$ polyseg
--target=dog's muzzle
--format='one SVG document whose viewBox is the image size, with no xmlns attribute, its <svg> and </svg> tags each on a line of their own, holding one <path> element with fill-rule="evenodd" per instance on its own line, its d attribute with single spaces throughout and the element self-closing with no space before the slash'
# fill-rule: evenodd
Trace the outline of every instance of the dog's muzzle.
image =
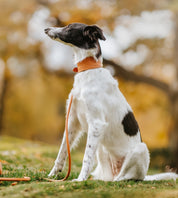
<svg viewBox="0 0 178 198">
<path fill-rule="evenodd" d="M 55 39 L 56 37 L 55 29 L 53 28 L 46 28 L 44 31 L 50 38 Z"/>
<path fill-rule="evenodd" d="M 58 33 L 60 33 L 61 32 L 63 28 L 60 28 L 50 27 L 45 29 L 44 30 L 44 31 L 50 38 L 55 39 L 57 38 Z"/>
</svg>

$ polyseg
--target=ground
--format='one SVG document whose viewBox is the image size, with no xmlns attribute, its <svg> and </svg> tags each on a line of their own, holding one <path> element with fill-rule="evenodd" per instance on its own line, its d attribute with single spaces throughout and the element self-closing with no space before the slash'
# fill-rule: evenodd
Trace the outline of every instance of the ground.
<svg viewBox="0 0 178 198">
<path fill-rule="evenodd" d="M 67 181 L 56 183 L 47 182 L 44 179 L 51 169 L 58 151 L 58 146 L 54 146 L 38 142 L 34 142 L 2 136 L 0 138 L 0 160 L 3 165 L 3 173 L 2 177 L 20 177 L 27 176 L 31 177 L 31 182 L 18 182 L 20 183 L 4 182 L 0 182 L 0 197 L 9 198 L 46 198 L 50 197 L 71 198 L 103 197 L 109 198 L 124 197 L 137 198 L 141 197 L 150 198 L 178 198 L 178 181 L 165 181 L 143 182 L 144 181 L 113 182 L 93 181 L 90 179 L 83 182 L 71 182 L 72 179 L 78 176 L 82 163 L 83 150 L 81 149 L 75 152 L 72 152 L 72 171 L 71 175 Z M 62 174 L 61 172 L 58 178 L 64 177 L 67 169 Z M 149 170 L 150 174 L 160 171 L 158 170 Z"/>
</svg>

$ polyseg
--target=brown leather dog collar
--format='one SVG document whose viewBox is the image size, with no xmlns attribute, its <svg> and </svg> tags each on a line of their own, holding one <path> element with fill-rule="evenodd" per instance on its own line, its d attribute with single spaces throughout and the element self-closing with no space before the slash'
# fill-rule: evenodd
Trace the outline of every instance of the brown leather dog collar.
<svg viewBox="0 0 178 198">
<path fill-rule="evenodd" d="M 77 62 L 77 67 L 76 67 L 72 70 L 75 72 L 80 72 L 88 70 L 97 68 L 101 68 L 102 66 L 101 60 L 100 62 L 99 60 L 97 61 L 92 57 L 88 57 L 86 58 L 80 62 L 78 64 Z"/>
</svg>

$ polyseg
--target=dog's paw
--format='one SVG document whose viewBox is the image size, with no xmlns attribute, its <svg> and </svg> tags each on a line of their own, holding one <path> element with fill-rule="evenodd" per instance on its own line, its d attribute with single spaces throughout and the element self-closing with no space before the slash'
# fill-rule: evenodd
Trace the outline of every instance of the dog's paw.
<svg viewBox="0 0 178 198">
<path fill-rule="evenodd" d="M 58 168 L 54 166 L 53 168 L 48 175 L 48 177 L 52 177 L 55 176 L 60 172 L 62 171 Z"/>
<path fill-rule="evenodd" d="M 78 178 L 77 179 L 73 179 L 72 182 L 80 182 L 85 180 L 86 179 Z"/>
<path fill-rule="evenodd" d="M 82 180 L 77 179 L 73 179 L 72 182 L 81 182 Z"/>
</svg>

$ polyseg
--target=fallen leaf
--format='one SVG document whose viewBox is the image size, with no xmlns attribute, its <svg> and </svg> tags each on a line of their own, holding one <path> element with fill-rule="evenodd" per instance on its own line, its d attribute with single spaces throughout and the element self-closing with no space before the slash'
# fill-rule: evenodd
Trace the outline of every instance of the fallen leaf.
<svg viewBox="0 0 178 198">
<path fill-rule="evenodd" d="M 64 185 L 62 185 L 58 187 L 61 189 L 64 189 Z"/>
<path fill-rule="evenodd" d="M 14 186 L 17 185 L 17 182 L 14 182 L 10 185 Z"/>
<path fill-rule="evenodd" d="M 0 161 L 0 175 L 2 175 L 2 165 Z"/>
<path fill-rule="evenodd" d="M 4 160 L 0 160 L 1 163 L 4 164 L 8 164 L 8 162 Z"/>
</svg>

